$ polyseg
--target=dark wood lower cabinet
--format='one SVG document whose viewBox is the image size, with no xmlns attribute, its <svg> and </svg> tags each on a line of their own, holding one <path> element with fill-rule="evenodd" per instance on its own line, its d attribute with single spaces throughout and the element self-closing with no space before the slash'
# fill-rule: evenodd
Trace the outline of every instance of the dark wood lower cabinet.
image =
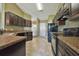
<svg viewBox="0 0 79 59">
<path fill-rule="evenodd" d="M 24 40 L 18 43 L 8 47 L 1 50 L 0 51 L 0 56 L 25 56 L 26 54 L 26 45 L 25 47 L 26 40 Z"/>
<path fill-rule="evenodd" d="M 26 36 L 27 37 L 26 41 L 29 41 L 33 39 L 33 36 L 31 31 L 29 32 L 30 31 L 26 32 L 20 32 L 15 35 L 20 36 Z"/>
<path fill-rule="evenodd" d="M 33 39 L 33 37 L 32 32 L 26 32 L 27 40 L 25 41 L 29 41 Z"/>
<path fill-rule="evenodd" d="M 58 40 L 58 54 L 56 55 L 61 56 L 79 56 L 79 54 L 70 47 L 60 40 Z"/>
</svg>

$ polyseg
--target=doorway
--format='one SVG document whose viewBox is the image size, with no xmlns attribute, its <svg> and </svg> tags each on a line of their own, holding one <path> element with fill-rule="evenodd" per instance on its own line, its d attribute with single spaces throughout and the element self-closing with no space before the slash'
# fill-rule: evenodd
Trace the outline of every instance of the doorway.
<svg viewBox="0 0 79 59">
<path fill-rule="evenodd" d="M 40 36 L 46 38 L 47 38 L 47 23 L 45 21 L 44 23 L 40 23 Z"/>
</svg>

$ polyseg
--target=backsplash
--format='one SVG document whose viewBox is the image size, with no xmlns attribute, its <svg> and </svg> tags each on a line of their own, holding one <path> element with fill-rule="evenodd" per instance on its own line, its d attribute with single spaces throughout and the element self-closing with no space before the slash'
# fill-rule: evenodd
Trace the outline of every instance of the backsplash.
<svg viewBox="0 0 79 59">
<path fill-rule="evenodd" d="M 64 28 L 68 28 L 79 27 L 79 21 L 74 21 L 76 20 L 72 21 L 67 20 L 65 25 L 62 25 L 58 27 L 58 31 L 63 31 Z"/>
</svg>

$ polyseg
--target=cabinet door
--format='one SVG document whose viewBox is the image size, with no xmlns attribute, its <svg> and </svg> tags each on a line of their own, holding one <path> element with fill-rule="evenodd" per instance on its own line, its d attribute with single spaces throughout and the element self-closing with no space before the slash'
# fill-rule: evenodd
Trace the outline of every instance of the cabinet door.
<svg viewBox="0 0 79 59">
<path fill-rule="evenodd" d="M 56 54 L 56 40 L 53 36 L 52 34 L 51 36 L 52 40 L 51 41 L 52 49 L 55 56 Z"/>
<path fill-rule="evenodd" d="M 64 51 L 61 46 L 58 46 L 58 54 L 56 55 L 61 56 L 65 55 L 64 54 Z"/>
<path fill-rule="evenodd" d="M 69 15 L 70 17 L 71 13 L 70 6 L 71 8 L 70 3 L 66 3 L 63 5 L 64 11 L 64 15 Z"/>
<path fill-rule="evenodd" d="M 16 15 L 14 15 L 13 18 L 14 24 L 12 25 L 16 26 Z"/>
<path fill-rule="evenodd" d="M 23 26 L 25 26 L 25 19 L 23 19 Z"/>
<path fill-rule="evenodd" d="M 14 15 L 13 18 L 14 24 L 16 27 L 16 16 L 17 15 L 13 14 Z"/>
<path fill-rule="evenodd" d="M 10 25 L 15 26 L 20 26 L 25 27 L 23 26 L 30 27 L 31 27 L 31 21 L 25 19 L 14 14 L 10 12 L 6 12 L 5 15 L 5 24 L 8 25 L 12 26 Z"/>
<path fill-rule="evenodd" d="M 22 18 L 20 18 L 20 23 L 22 27 Z"/>
<path fill-rule="evenodd" d="M 10 25 L 14 25 L 14 19 L 13 14 L 10 14 L 10 20 L 9 18 L 10 24 Z"/>
<path fill-rule="evenodd" d="M 78 13 L 79 13 L 79 3 L 72 3 L 71 6 L 72 15 L 74 15 Z"/>
<path fill-rule="evenodd" d="M 28 19 L 26 25 L 27 23 L 27 28 L 28 26 Z"/>
<path fill-rule="evenodd" d="M 64 50 L 66 51 L 65 55 L 69 54 L 67 55 L 71 56 L 78 56 L 79 54 L 73 50 L 73 49 L 68 46 L 69 45 L 64 44 Z"/>
<path fill-rule="evenodd" d="M 30 21 L 28 19 L 28 27 L 30 27 Z"/>
<path fill-rule="evenodd" d="M 5 13 L 5 25 L 9 25 L 10 23 L 10 15 L 7 13 Z"/>
<path fill-rule="evenodd" d="M 24 19 L 22 17 L 22 26 L 24 26 Z"/>
<path fill-rule="evenodd" d="M 58 55 L 67 56 L 78 56 L 79 54 L 66 44 L 63 42 L 59 40 L 58 43 Z M 61 53 L 61 54 L 60 55 L 60 53 Z"/>
<path fill-rule="evenodd" d="M 32 24 L 30 19 L 30 24 L 29 24 L 31 28 Z"/>
<path fill-rule="evenodd" d="M 63 47 L 64 47 L 62 42 L 59 40 L 58 43 L 58 53 L 59 57 L 60 55 L 64 56 L 64 52 L 65 54 L 64 49 Z"/>
<path fill-rule="evenodd" d="M 17 24 L 18 22 L 18 26 L 21 26 L 21 18 L 19 16 L 17 22 L 18 20 Z"/>
<path fill-rule="evenodd" d="M 24 18 L 24 25 L 26 28 L 26 20 Z"/>
<path fill-rule="evenodd" d="M 27 19 L 26 22 L 25 26 L 27 26 Z"/>
</svg>

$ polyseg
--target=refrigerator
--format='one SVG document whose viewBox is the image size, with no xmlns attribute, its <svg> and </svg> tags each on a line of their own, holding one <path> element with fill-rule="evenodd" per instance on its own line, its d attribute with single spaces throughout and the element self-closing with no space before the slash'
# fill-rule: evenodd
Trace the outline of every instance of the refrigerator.
<svg viewBox="0 0 79 59">
<path fill-rule="evenodd" d="M 51 36 L 51 32 L 57 32 L 58 30 L 58 26 L 54 23 L 48 23 L 48 42 L 51 42 L 51 38 L 52 40 Z"/>
</svg>

